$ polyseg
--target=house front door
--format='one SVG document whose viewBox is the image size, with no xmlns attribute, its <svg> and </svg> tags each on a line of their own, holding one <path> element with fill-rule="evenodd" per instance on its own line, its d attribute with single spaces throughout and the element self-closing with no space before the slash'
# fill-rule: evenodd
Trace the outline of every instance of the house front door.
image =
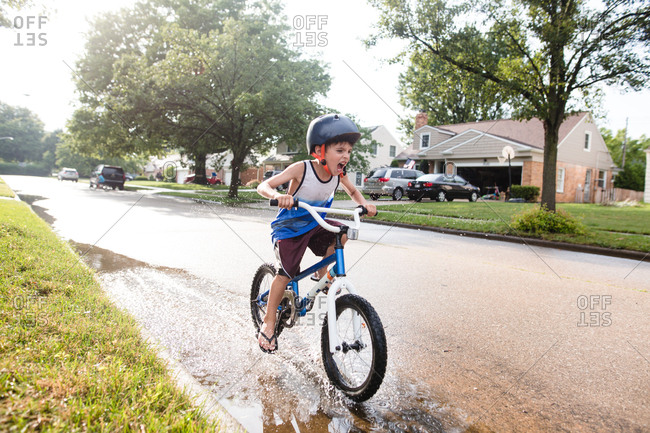
<svg viewBox="0 0 650 433">
<path fill-rule="evenodd" d="M 583 202 L 591 202 L 590 198 L 591 182 L 591 169 L 588 169 L 586 172 L 585 184 L 584 191 Z"/>
</svg>

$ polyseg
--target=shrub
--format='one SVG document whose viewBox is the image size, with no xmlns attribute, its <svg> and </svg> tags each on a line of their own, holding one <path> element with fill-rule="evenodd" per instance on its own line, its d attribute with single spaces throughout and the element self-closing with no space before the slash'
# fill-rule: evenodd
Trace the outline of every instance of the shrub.
<svg viewBox="0 0 650 433">
<path fill-rule="evenodd" d="M 585 234 L 586 231 L 584 225 L 573 216 L 561 210 L 549 211 L 544 204 L 543 206 L 536 206 L 532 208 L 514 216 L 511 227 L 517 230 L 536 234 L 549 233 L 578 234 Z"/>
<path fill-rule="evenodd" d="M 151 181 L 155 181 L 155 179 L 153 175 L 149 175 L 149 176 L 148 180 Z"/>
<path fill-rule="evenodd" d="M 15 175 L 42 176 L 51 176 L 51 167 L 44 163 L 12 163 L 0 162 L 0 174 Z"/>
<path fill-rule="evenodd" d="M 259 186 L 260 182 L 261 181 L 254 180 L 249 182 L 248 182 L 246 186 L 252 188 L 257 188 Z"/>
<path fill-rule="evenodd" d="M 150 176 L 149 178 L 145 176 L 138 176 L 133 179 L 137 181 L 142 181 L 153 180 L 153 176 Z"/>
<path fill-rule="evenodd" d="M 536 186 L 511 185 L 511 191 L 510 198 L 522 198 L 528 202 L 536 202 L 539 196 L 540 192 L 540 188 Z"/>
</svg>

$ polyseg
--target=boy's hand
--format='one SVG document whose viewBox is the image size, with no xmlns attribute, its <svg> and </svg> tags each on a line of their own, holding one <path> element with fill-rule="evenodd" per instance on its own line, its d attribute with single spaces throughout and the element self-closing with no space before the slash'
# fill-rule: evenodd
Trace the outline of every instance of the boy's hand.
<svg viewBox="0 0 650 433">
<path fill-rule="evenodd" d="M 377 214 L 377 210 L 375 205 L 373 204 L 366 204 L 364 205 L 368 212 L 368 216 L 371 217 L 375 216 Z"/>
<path fill-rule="evenodd" d="M 276 197 L 278 201 L 278 207 L 280 208 L 284 208 L 289 209 L 293 207 L 294 200 L 292 195 L 285 194 L 281 194 Z"/>
</svg>

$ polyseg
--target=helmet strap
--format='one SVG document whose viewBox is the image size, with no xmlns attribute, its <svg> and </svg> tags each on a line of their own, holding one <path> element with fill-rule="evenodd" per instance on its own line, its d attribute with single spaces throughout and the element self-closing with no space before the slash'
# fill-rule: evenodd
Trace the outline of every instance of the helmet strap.
<svg viewBox="0 0 650 433">
<path fill-rule="evenodd" d="M 333 175 L 328 167 L 325 159 L 321 157 L 320 151 L 319 153 L 314 152 L 310 155 L 319 161 L 319 163 L 323 166 L 327 173 L 331 176 L 333 176 Z"/>
</svg>

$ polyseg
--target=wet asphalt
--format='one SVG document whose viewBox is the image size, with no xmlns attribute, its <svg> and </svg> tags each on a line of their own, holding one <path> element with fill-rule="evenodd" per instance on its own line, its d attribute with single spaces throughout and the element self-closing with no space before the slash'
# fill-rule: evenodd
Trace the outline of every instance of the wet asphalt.
<svg viewBox="0 0 650 433">
<path fill-rule="evenodd" d="M 63 184 L 49 180 L 3 176 L 63 238 L 70 239 L 89 265 L 97 269 L 104 287 L 116 304 L 132 313 L 145 329 L 249 431 L 561 431 L 648 431 L 650 394 L 649 292 L 650 266 L 645 262 L 366 224 L 360 241 L 349 243 L 346 257 L 350 276 L 379 313 L 385 327 L 389 345 L 388 375 L 377 396 L 361 405 L 351 403 L 329 385 L 320 360 L 320 323 L 323 311 L 318 304 L 311 319 L 281 335 L 279 355 L 266 357 L 255 345 L 247 298 L 252 277 L 259 263 L 273 260 L 267 229 L 274 212 L 261 208 L 230 208 L 144 194 L 113 191 L 89 191 L 80 184 Z"/>
</svg>

